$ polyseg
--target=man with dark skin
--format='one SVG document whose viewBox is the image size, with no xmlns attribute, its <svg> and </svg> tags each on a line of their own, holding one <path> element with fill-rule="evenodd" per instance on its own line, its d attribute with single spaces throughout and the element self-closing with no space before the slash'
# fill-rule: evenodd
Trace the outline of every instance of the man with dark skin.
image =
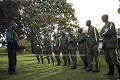
<svg viewBox="0 0 120 80">
<path fill-rule="evenodd" d="M 103 49 L 105 57 L 106 62 L 109 67 L 109 71 L 106 73 L 104 74 L 107 75 L 114 75 L 114 64 L 116 66 L 118 70 L 119 76 L 118 80 L 120 80 L 120 61 L 118 55 L 117 44 L 117 40 L 116 31 L 115 24 L 113 22 L 109 22 L 108 19 L 108 15 L 106 14 L 101 17 L 102 20 L 105 24 L 102 29 L 100 33 L 100 34 L 103 39 Z"/>
<path fill-rule="evenodd" d="M 83 61 L 84 65 L 83 68 L 80 69 L 87 69 L 88 65 L 87 60 L 87 48 L 86 41 L 87 37 L 85 33 L 83 33 L 83 29 L 81 28 L 79 28 L 78 31 L 77 41 L 78 45 L 78 49 L 80 56 Z"/>
<path fill-rule="evenodd" d="M 86 71 L 99 72 L 100 71 L 99 68 L 99 56 L 98 45 L 99 35 L 97 29 L 91 25 L 91 20 L 87 20 L 86 25 L 87 27 L 88 25 L 88 33 L 87 37 L 88 35 L 87 39 L 87 43 L 88 51 L 87 49 L 88 53 L 88 58 L 87 56 L 88 60 L 88 69 L 86 69 Z M 94 58 L 95 60 L 95 68 L 93 68 L 93 63 L 92 65 Z"/>
<path fill-rule="evenodd" d="M 64 62 L 63 66 L 70 66 L 70 62 L 69 49 L 68 39 L 67 35 L 63 32 L 61 32 L 60 45 L 60 47 L 62 54 Z"/>
<path fill-rule="evenodd" d="M 33 50 L 36 56 L 38 63 L 39 65 L 40 63 L 40 57 L 41 59 L 41 63 L 44 64 L 43 58 L 42 45 L 40 41 L 39 43 L 39 41 L 36 36 L 33 43 Z"/>
<path fill-rule="evenodd" d="M 77 44 L 76 37 L 72 34 L 74 33 L 70 33 L 69 36 L 69 52 L 71 57 L 72 63 L 71 67 L 69 68 L 72 69 L 76 69 L 77 67 L 77 56 L 76 52 L 77 48 Z"/>
<path fill-rule="evenodd" d="M 45 50 L 46 55 L 48 62 L 49 65 L 50 63 L 50 57 L 54 66 L 54 61 L 53 57 L 52 52 L 51 39 L 49 35 L 46 35 L 43 41 Z"/>
<path fill-rule="evenodd" d="M 60 47 L 59 43 L 60 45 L 59 37 L 58 39 L 57 34 L 54 34 L 53 36 L 54 38 L 52 42 L 53 42 L 53 52 L 55 53 L 55 57 L 57 61 L 57 64 L 55 65 L 60 66 L 61 63 L 60 58 Z"/>
</svg>

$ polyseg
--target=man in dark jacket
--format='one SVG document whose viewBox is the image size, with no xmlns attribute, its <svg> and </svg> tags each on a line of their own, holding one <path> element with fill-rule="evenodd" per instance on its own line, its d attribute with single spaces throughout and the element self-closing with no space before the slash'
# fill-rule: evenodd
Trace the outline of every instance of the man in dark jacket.
<svg viewBox="0 0 120 80">
<path fill-rule="evenodd" d="M 10 74 L 14 74 L 16 71 L 16 54 L 17 48 L 19 44 L 19 40 L 16 32 L 15 31 L 15 27 L 16 29 L 17 25 L 14 21 L 13 19 L 10 24 L 10 26 L 7 30 L 6 35 L 7 44 L 8 54 L 8 60 L 9 64 L 8 73 Z"/>
<path fill-rule="evenodd" d="M 78 34 L 77 38 L 78 48 L 80 56 L 83 61 L 84 65 L 82 69 L 87 69 L 88 68 L 87 57 L 87 47 L 86 43 L 87 37 L 85 33 L 83 33 L 83 29 L 81 28 L 78 29 Z"/>
<path fill-rule="evenodd" d="M 44 61 L 43 61 L 42 43 L 41 42 L 40 43 L 36 36 L 33 43 L 33 50 L 35 54 L 38 62 L 38 64 L 40 63 L 40 58 L 41 58 L 41 63 L 44 64 Z M 39 58 L 39 57 L 41 57 Z"/>
<path fill-rule="evenodd" d="M 99 72 L 100 71 L 99 68 L 99 56 L 98 45 L 99 35 L 97 29 L 91 25 L 91 21 L 89 20 L 87 20 L 86 25 L 87 27 L 88 25 L 88 35 L 87 40 L 88 54 L 88 58 L 87 56 L 88 60 L 88 69 L 85 71 Z M 93 68 L 93 60 L 95 60 L 95 68 Z"/>
<path fill-rule="evenodd" d="M 107 75 L 114 75 L 114 65 L 117 67 L 119 75 L 119 80 L 120 80 L 120 61 L 118 57 L 117 44 L 117 40 L 116 31 L 115 24 L 113 22 L 109 22 L 108 19 L 108 15 L 106 14 L 102 16 L 102 21 L 106 23 L 105 24 L 102 29 L 100 33 L 101 37 L 103 37 L 103 47 L 106 63 L 107 63 L 109 67 L 109 71 L 106 73 L 104 74 Z"/>
<path fill-rule="evenodd" d="M 63 66 L 67 66 L 68 65 L 69 67 L 70 63 L 69 50 L 68 39 L 67 35 L 63 32 L 61 33 L 60 44 L 60 50 L 61 50 L 64 62 Z"/>
<path fill-rule="evenodd" d="M 54 40 L 52 41 L 53 43 L 53 52 L 55 53 L 55 57 L 57 60 L 57 66 L 59 66 L 61 64 L 60 59 L 60 44 L 59 46 L 60 42 L 59 39 L 56 34 L 52 35 L 54 36 Z"/>
<path fill-rule="evenodd" d="M 69 50 L 70 54 L 73 64 L 72 64 L 70 69 L 76 69 L 77 67 L 77 56 L 76 52 L 77 48 L 77 44 L 76 37 L 72 34 L 70 32 L 69 37 L 70 37 L 69 40 Z"/>
<path fill-rule="evenodd" d="M 48 62 L 49 65 L 50 63 L 50 57 L 54 66 L 54 61 L 52 53 L 51 40 L 50 36 L 48 35 L 46 35 L 43 42 L 44 44 L 45 52 Z"/>
</svg>

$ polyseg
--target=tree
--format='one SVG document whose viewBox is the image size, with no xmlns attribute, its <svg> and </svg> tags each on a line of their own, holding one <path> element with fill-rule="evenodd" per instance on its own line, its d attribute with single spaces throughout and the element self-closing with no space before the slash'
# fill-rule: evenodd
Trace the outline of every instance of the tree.
<svg viewBox="0 0 120 80">
<path fill-rule="evenodd" d="M 0 1 L 0 35 L 2 35 L 0 38 L 6 36 L 4 34 L 6 30 L 9 25 L 11 19 L 14 18 L 15 18 L 16 22 L 18 25 L 17 31 L 19 32 L 17 32 L 19 36 L 20 35 L 22 31 L 21 29 L 21 25 L 20 21 L 21 21 L 20 9 L 20 5 L 21 3 L 17 1 L 3 0 L 4 1 Z"/>
<path fill-rule="evenodd" d="M 34 36 L 37 35 L 41 35 L 39 34 L 38 33 L 43 32 L 43 34 L 52 34 L 56 28 L 58 31 L 58 32 L 65 29 L 73 28 L 77 28 L 79 27 L 78 23 L 79 24 L 76 17 L 75 16 L 75 11 L 72 7 L 72 4 L 71 3 L 67 3 L 67 1 L 65 0 L 31 0 L 33 1 L 22 2 L 23 8 L 23 12 L 22 19 L 25 29 L 25 31 L 28 36 L 28 37 L 32 44 L 33 42 Z M 37 30 L 37 34 L 35 34 L 35 33 Z"/>
</svg>

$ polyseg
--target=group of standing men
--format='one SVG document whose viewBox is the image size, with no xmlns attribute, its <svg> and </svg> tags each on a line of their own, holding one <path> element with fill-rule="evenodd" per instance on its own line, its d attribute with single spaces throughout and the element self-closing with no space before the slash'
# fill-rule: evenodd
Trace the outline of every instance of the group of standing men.
<svg viewBox="0 0 120 80">
<path fill-rule="evenodd" d="M 74 35 L 75 34 L 69 33 L 68 36 L 65 32 L 61 32 L 61 36 L 57 36 L 57 34 L 53 35 L 54 38 L 52 42 L 49 37 L 47 36 L 45 36 L 45 40 L 43 40 L 44 43 L 42 44 L 46 44 L 45 47 L 46 54 L 49 53 L 49 55 L 51 58 L 54 65 L 54 61 L 52 55 L 52 50 L 55 54 L 55 57 L 57 61 L 57 64 L 58 66 L 61 65 L 60 55 L 60 51 L 62 54 L 64 63 L 63 66 L 69 66 L 71 65 L 70 69 L 76 69 L 77 67 L 77 57 L 76 50 L 78 49 L 80 56 L 84 64 L 83 68 L 81 69 L 85 69 L 87 71 L 98 72 L 100 71 L 99 54 L 99 47 L 98 49 L 99 42 L 99 38 L 100 38 L 104 39 L 102 40 L 103 44 L 102 49 L 104 52 L 106 63 L 107 63 L 109 67 L 109 71 L 104 75 L 114 75 L 114 64 L 117 67 L 119 75 L 120 77 L 120 60 L 119 62 L 117 47 L 118 47 L 117 42 L 116 30 L 115 26 L 113 22 L 109 22 L 108 19 L 108 15 L 106 14 L 101 17 L 101 18 L 104 23 L 105 21 L 105 24 L 100 32 L 100 34 L 97 29 L 91 25 L 91 21 L 89 20 L 86 21 L 86 26 L 88 26 L 88 34 L 83 33 L 83 29 L 81 28 L 78 29 L 78 33 L 76 38 Z M 72 66 L 71 63 L 70 58 L 71 57 L 72 62 Z M 49 51 L 47 53 L 47 49 L 48 47 Z M 49 63 L 49 59 L 47 58 L 48 59 L 48 63 Z M 95 62 L 94 66 L 93 63 L 93 62 Z M 44 41 L 47 40 L 49 41 Z M 48 37 L 49 39 L 47 39 Z M 52 47 L 51 45 L 52 43 Z"/>
<path fill-rule="evenodd" d="M 91 21 L 87 19 L 86 26 L 88 26 L 88 33 L 86 36 L 85 32 L 84 34 L 82 28 L 79 28 L 77 37 L 74 36 L 74 34 L 70 33 L 68 35 L 64 32 L 61 32 L 61 36 L 57 36 L 56 34 L 52 37 L 54 37 L 53 41 L 51 41 L 51 37 L 47 35 L 45 35 L 43 40 L 38 40 L 36 37 L 33 44 L 33 49 L 38 61 L 39 64 L 40 62 L 39 57 L 40 55 L 42 64 L 44 64 L 43 57 L 43 53 L 46 53 L 46 56 L 49 64 L 52 60 L 52 62 L 54 66 L 54 61 L 52 53 L 53 52 L 55 53 L 55 57 L 57 61 L 57 66 L 61 65 L 60 54 L 61 51 L 62 53 L 64 63 L 63 66 L 69 66 L 71 65 L 70 69 L 76 69 L 77 67 L 77 56 L 76 51 L 78 48 L 80 56 L 84 63 L 84 65 L 83 69 L 86 69 L 86 71 L 98 72 L 100 71 L 99 64 L 99 53 L 98 46 L 99 38 L 101 37 L 103 40 L 103 46 L 102 48 L 104 52 L 106 63 L 107 63 L 109 67 L 109 71 L 104 75 L 114 75 L 114 65 L 117 67 L 119 75 L 120 76 L 120 62 L 118 57 L 117 44 L 117 39 L 115 26 L 113 22 L 109 22 L 108 19 L 108 15 L 106 14 L 102 16 L 102 21 L 106 23 L 105 24 L 102 29 L 100 33 L 98 33 L 98 30 L 94 27 L 91 25 Z M 7 44 L 8 52 L 9 68 L 8 69 L 9 74 L 14 74 L 16 71 L 16 67 L 15 69 L 16 63 L 16 48 L 18 45 L 18 38 L 14 28 L 17 26 L 15 22 L 12 20 L 10 24 L 10 26 L 7 30 L 6 35 Z M 93 60 L 95 60 L 95 64 L 93 68 L 93 65 Z M 72 62 L 72 66 L 71 63 L 70 58 L 71 57 Z M 51 61 L 50 61 L 50 57 L 51 59 Z M 120 78 L 119 76 L 119 80 L 120 80 Z"/>
<path fill-rule="evenodd" d="M 39 63 L 40 63 L 39 56 L 39 55 L 41 56 L 41 60 L 42 64 L 44 64 L 43 59 L 43 53 L 45 53 L 49 64 L 50 64 L 50 59 L 49 59 L 50 57 L 54 66 L 54 62 L 52 52 L 54 52 L 56 60 L 57 60 L 57 64 L 55 65 L 61 65 L 60 54 L 61 51 L 64 63 L 63 66 L 69 66 L 71 65 L 70 69 L 76 69 L 77 67 L 77 56 L 76 52 L 78 48 L 80 56 L 83 61 L 84 65 L 82 69 L 86 69 L 86 71 L 100 72 L 98 71 L 100 71 L 99 66 L 99 62 L 98 58 L 99 54 L 98 48 L 99 34 L 96 28 L 91 26 L 91 22 L 89 19 L 86 23 L 86 24 L 89 28 L 88 30 L 88 34 L 87 36 L 84 32 L 83 34 L 83 29 L 81 28 L 78 29 L 78 34 L 76 38 L 72 32 L 68 34 L 66 34 L 66 33 L 62 31 L 60 34 L 61 35 L 55 34 L 53 35 L 53 39 L 51 42 L 51 37 L 48 35 L 44 36 L 44 39 L 41 39 L 39 42 L 36 37 L 36 41 L 35 39 L 34 44 L 33 48 L 35 49 L 33 49 L 36 55 L 38 62 Z M 93 63 L 92 65 L 94 58 L 95 60 L 95 66 L 93 69 Z M 70 58 L 71 57 L 72 62 L 72 66 L 71 63 Z"/>
</svg>

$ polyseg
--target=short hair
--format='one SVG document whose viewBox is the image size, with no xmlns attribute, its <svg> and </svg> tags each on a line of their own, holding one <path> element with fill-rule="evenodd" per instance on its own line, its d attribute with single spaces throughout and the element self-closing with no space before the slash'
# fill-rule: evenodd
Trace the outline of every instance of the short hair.
<svg viewBox="0 0 120 80">
<path fill-rule="evenodd" d="M 86 22 L 88 23 L 88 21 L 91 25 L 91 20 L 87 20 Z"/>
<path fill-rule="evenodd" d="M 109 16 L 106 14 L 105 14 L 101 17 L 106 17 L 108 20 Z"/>
</svg>

